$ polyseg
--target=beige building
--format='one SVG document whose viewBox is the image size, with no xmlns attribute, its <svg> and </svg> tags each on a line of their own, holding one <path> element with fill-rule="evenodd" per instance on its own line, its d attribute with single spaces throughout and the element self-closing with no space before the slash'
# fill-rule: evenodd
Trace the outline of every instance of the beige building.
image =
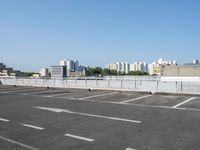
<svg viewBox="0 0 200 150">
<path fill-rule="evenodd" d="M 162 68 L 161 75 L 164 76 L 200 76 L 200 64 L 187 64 L 189 65 L 173 66 L 163 66 Z"/>
</svg>

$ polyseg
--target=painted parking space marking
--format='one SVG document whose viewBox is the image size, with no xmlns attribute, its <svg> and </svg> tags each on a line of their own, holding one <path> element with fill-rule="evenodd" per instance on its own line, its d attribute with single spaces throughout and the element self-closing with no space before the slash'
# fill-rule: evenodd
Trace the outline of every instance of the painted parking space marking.
<svg viewBox="0 0 200 150">
<path fill-rule="evenodd" d="M 53 94 L 46 97 L 51 97 L 62 96 L 66 96 L 79 94 L 84 93 L 86 92 L 84 91 L 80 92 L 77 92 L 73 93 L 75 92 L 65 93 Z M 64 91 L 63 90 L 63 92 L 64 92 Z"/>
<path fill-rule="evenodd" d="M 37 148 L 33 147 L 29 145 L 24 144 L 13 140 L 2 136 L 0 136 L 0 140 L 2 140 L 13 144 L 23 147 L 21 148 L 25 148 L 31 150 L 40 150 Z"/>
<path fill-rule="evenodd" d="M 30 92 L 30 94 L 44 94 L 42 93 L 46 94 L 44 93 L 57 92 L 62 92 L 64 90 L 47 90 L 45 91 L 34 92 Z"/>
<path fill-rule="evenodd" d="M 92 102 L 103 103 L 113 104 L 120 105 L 125 105 L 129 106 L 129 105 L 142 107 L 157 108 L 169 109 L 178 110 L 193 111 L 200 111 L 200 109 L 186 108 L 182 108 L 178 107 L 180 108 L 175 108 L 167 106 L 150 105 L 142 104 L 125 103 L 116 102 L 112 101 L 108 101 L 100 100 L 102 101 L 91 99 L 85 99 L 84 101 Z M 58 97 L 48 97 L 50 98 L 57 99 L 70 100 L 83 101 L 77 98 Z M 42 97 L 39 95 L 31 95 L 33 96 Z"/>
<path fill-rule="evenodd" d="M 98 101 L 100 100 L 85 99 L 84 101 L 92 102 L 103 103 L 113 104 L 120 105 L 130 105 L 143 107 L 156 108 L 160 108 L 169 109 L 178 110 L 193 111 L 200 111 L 200 109 L 188 108 L 179 108 L 181 107 L 175 108 L 167 106 L 150 105 L 140 104 L 127 103 L 123 103 L 111 101 L 103 101 L 105 100 Z M 47 98 L 59 99 L 68 100 L 72 100 L 81 101 L 80 99 L 76 98 L 60 97 L 49 97 Z M 28 94 L 26 95 L 37 97 L 43 97 L 40 95 L 34 95 Z M 16 95 L 20 95 L 18 92 Z M 23 95 L 25 96 L 25 94 L 20 94 Z"/>
<path fill-rule="evenodd" d="M 152 96 L 153 95 L 146 95 L 144 96 L 143 96 L 132 99 L 119 102 L 120 103 L 126 103 L 138 100 Z"/>
<path fill-rule="evenodd" d="M 9 93 L 6 91 L 0 91 L 0 93 L 5 94 Z"/>
<path fill-rule="evenodd" d="M 176 108 L 188 102 L 193 100 L 194 99 L 196 98 L 194 97 L 191 98 L 180 103 L 172 107 L 172 108 Z"/>
<path fill-rule="evenodd" d="M 91 98 L 101 97 L 106 96 L 117 94 L 119 93 L 115 92 L 112 92 L 114 93 L 107 93 L 95 95 L 85 97 L 79 98 L 79 100 L 83 100 Z"/>
<path fill-rule="evenodd" d="M 2 118 L 0 118 L 0 121 L 7 122 L 11 121 L 10 120 Z"/>
<path fill-rule="evenodd" d="M 65 134 L 65 136 L 77 139 L 82 140 L 89 142 L 93 142 L 94 140 L 94 139 L 83 137 L 71 134 L 67 134 L 69 133 Z"/>
<path fill-rule="evenodd" d="M 86 113 L 78 112 L 74 112 L 67 109 L 50 108 L 46 107 L 40 107 L 34 106 L 34 108 L 41 109 L 41 110 L 45 110 L 54 112 L 59 113 L 63 112 L 73 114 L 85 116 L 99 118 L 113 120 L 126 122 L 137 123 L 141 123 L 141 121 L 135 120 L 126 119 L 122 118 L 112 117 L 100 115 Z"/>
<path fill-rule="evenodd" d="M 0 91 L 1 93 L 5 93 L 5 94 L 9 93 L 14 94 L 24 95 L 28 95 L 29 91 L 30 92 L 33 93 L 35 92 L 33 91 L 37 92 L 38 91 L 42 91 L 38 89 L 33 88 L 35 89 L 31 89 L 27 88 L 29 89 L 22 89 L 10 90 Z M 24 92 L 28 92 L 28 93 L 22 93 Z"/>
<path fill-rule="evenodd" d="M 22 87 L 24 88 L 19 88 L 5 89 L 0 89 L 2 91 L 14 92 L 21 91 L 27 91 L 36 89 L 37 88 L 33 88 L 27 87 L 29 88 Z"/>
<path fill-rule="evenodd" d="M 10 90 L 8 91 L 4 91 L 4 93 L 16 93 L 29 91 L 31 90 Z"/>
<path fill-rule="evenodd" d="M 27 127 L 39 130 L 43 130 L 45 128 L 41 127 L 32 125 L 26 124 L 21 123 L 21 125 Z"/>
<path fill-rule="evenodd" d="M 127 150 L 135 150 L 137 149 L 129 148 L 124 149 Z"/>
<path fill-rule="evenodd" d="M 13 90 L 19 90 L 28 89 L 24 87 L 17 88 L 13 87 L 14 88 L 4 88 L 0 89 L 2 91 L 8 91 L 6 90 L 13 91 L 11 90 L 15 91 Z"/>
</svg>

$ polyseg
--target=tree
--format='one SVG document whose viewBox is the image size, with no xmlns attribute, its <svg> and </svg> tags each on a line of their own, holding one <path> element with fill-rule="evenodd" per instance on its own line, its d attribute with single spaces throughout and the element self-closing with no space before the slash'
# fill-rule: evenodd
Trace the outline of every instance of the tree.
<svg viewBox="0 0 200 150">
<path fill-rule="evenodd" d="M 136 75 L 134 76 L 139 75 L 150 75 L 146 72 L 136 71 L 131 71 L 126 75 Z"/>
<path fill-rule="evenodd" d="M 98 67 L 94 67 L 96 68 L 87 68 L 86 72 L 86 76 L 98 76 L 102 74 L 102 68 Z"/>
<path fill-rule="evenodd" d="M 106 68 L 102 70 L 102 75 L 110 75 L 111 74 L 111 70 Z"/>
</svg>

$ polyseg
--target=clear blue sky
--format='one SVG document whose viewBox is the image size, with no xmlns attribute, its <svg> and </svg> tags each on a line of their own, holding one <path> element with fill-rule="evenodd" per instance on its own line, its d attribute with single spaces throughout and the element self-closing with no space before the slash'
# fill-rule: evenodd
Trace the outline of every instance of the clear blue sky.
<svg viewBox="0 0 200 150">
<path fill-rule="evenodd" d="M 92 66 L 100 66 L 104 67 L 106 63 L 117 61 L 127 61 L 131 63 L 137 61 L 144 61 L 151 62 L 159 58 L 176 60 L 180 63 L 191 62 L 193 58 L 200 58 L 200 0 L 106 0 L 0 0 L 0 61 L 6 63 L 8 66 L 25 71 L 38 71 L 40 67 L 47 67 L 58 64 L 59 60 L 64 58 L 75 59 L 79 60 L 81 64 Z"/>
</svg>

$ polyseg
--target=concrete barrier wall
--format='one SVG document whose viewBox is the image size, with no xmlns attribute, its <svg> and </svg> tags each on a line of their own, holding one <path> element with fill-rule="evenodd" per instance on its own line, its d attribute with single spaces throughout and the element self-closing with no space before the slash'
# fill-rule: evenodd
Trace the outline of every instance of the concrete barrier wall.
<svg viewBox="0 0 200 150">
<path fill-rule="evenodd" d="M 188 77 L 178 76 L 162 76 L 161 79 L 161 81 L 175 81 L 176 82 L 177 81 L 182 82 L 180 81 L 187 82 L 200 82 L 200 76 L 193 76 L 189 77 L 188 75 Z"/>
<path fill-rule="evenodd" d="M 174 93 L 181 93 L 196 94 L 200 94 L 200 82 L 179 82 L 159 81 L 149 81 L 143 80 L 145 81 L 139 80 L 86 80 L 88 79 L 82 80 L 75 79 L 71 80 L 50 79 L 0 79 L 2 84 L 6 85 L 10 85 L 31 86 L 48 87 L 69 88 L 90 88 L 97 89 L 118 90 L 136 91 L 153 92 Z"/>
</svg>

